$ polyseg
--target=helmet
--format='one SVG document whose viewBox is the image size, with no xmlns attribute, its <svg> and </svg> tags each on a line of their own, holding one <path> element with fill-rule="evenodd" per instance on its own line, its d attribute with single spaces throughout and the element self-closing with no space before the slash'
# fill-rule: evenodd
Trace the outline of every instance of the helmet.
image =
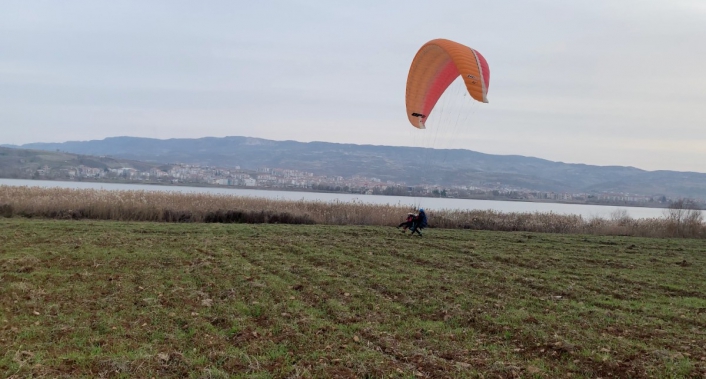
<svg viewBox="0 0 706 379">
<path fill-rule="evenodd" d="M 419 209 L 420 212 L 424 212 L 424 209 L 422 208 Z"/>
</svg>

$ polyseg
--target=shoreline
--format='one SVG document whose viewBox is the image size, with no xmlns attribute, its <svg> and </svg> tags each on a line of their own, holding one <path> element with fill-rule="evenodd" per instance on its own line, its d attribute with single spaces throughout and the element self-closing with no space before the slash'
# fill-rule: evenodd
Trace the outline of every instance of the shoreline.
<svg viewBox="0 0 706 379">
<path fill-rule="evenodd" d="M 144 181 L 134 181 L 122 180 L 118 181 L 100 180 L 78 180 L 45 178 L 41 179 L 13 178 L 0 178 L 10 180 L 43 181 L 74 183 L 97 183 L 116 184 L 143 185 L 167 187 L 184 187 L 205 188 L 226 189 L 249 190 L 312 193 L 339 194 L 369 196 L 369 194 L 354 192 L 335 191 L 317 190 L 308 188 L 304 189 L 299 189 L 288 187 L 233 186 L 217 185 L 202 183 L 185 183 L 181 182 L 171 183 Z M 613 202 L 591 202 L 565 201 L 549 199 L 515 199 L 499 196 L 455 197 L 448 197 L 424 195 L 397 195 L 371 194 L 375 196 L 381 196 L 417 198 L 450 199 L 473 200 L 481 200 L 507 202 L 522 203 L 559 204 L 628 207 L 643 208 L 668 209 L 669 203 L 651 203 Z"/>
</svg>

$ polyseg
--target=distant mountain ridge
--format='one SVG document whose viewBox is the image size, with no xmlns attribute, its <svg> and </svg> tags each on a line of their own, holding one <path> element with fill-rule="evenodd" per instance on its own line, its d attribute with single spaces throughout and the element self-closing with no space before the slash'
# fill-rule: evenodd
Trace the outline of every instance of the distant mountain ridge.
<svg viewBox="0 0 706 379">
<path fill-rule="evenodd" d="M 228 167 L 239 165 L 244 168 L 275 167 L 308 171 L 323 175 L 348 176 L 358 175 L 411 184 L 426 184 L 479 186 L 496 185 L 542 191 L 567 192 L 612 192 L 706 199 L 706 173 L 667 171 L 646 171 L 632 167 L 614 166 L 595 166 L 583 164 L 570 164 L 516 155 L 494 155 L 459 149 L 449 150 L 403 147 L 312 142 L 280 141 L 238 136 L 217 138 L 211 137 L 192 139 L 158 139 L 131 137 L 113 137 L 100 140 L 53 143 L 31 143 L 16 147 L 67 152 L 87 155 L 104 156 L 158 163 L 181 163 Z"/>
<path fill-rule="evenodd" d="M 38 177 L 38 170 L 45 171 L 43 167 L 58 170 L 55 174 L 61 176 L 62 169 L 68 177 L 68 171 L 75 171 L 76 167 L 83 166 L 104 170 L 117 169 L 129 167 L 142 171 L 147 171 L 154 168 L 161 169 L 168 169 L 167 165 L 124 159 L 107 157 L 100 157 L 53 151 L 24 149 L 15 147 L 11 148 L 6 145 L 0 147 L 0 178 L 53 178 L 49 176 Z"/>
</svg>

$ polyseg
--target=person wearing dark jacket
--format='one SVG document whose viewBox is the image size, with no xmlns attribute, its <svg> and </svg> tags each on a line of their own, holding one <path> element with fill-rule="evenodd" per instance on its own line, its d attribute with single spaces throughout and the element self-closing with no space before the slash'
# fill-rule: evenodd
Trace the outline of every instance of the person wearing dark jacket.
<svg viewBox="0 0 706 379">
<path fill-rule="evenodd" d="M 415 231 L 419 236 L 422 236 L 421 229 L 424 229 L 428 225 L 427 221 L 427 217 L 423 208 L 420 208 L 419 211 L 418 215 L 415 217 L 411 227 L 410 226 L 411 235 L 414 235 Z"/>
<path fill-rule="evenodd" d="M 408 213 L 407 219 L 403 222 L 398 225 L 397 228 L 403 227 L 402 232 L 403 233 L 405 233 L 407 229 L 411 227 L 413 224 L 414 220 L 416 216 L 414 213 Z"/>
</svg>

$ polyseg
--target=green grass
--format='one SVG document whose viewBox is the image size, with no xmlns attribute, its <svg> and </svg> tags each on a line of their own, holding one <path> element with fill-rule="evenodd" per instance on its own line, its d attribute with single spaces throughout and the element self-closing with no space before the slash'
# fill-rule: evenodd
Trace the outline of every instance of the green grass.
<svg viewBox="0 0 706 379">
<path fill-rule="evenodd" d="M 587 377 L 701 377 L 706 374 L 706 244 L 698 240 L 429 229 L 423 238 L 404 236 L 392 227 L 248 224 L 183 224 L 0 219 L 0 377 L 190 377 L 194 378 L 369 377 L 525 377 L 530 378 Z"/>
</svg>

